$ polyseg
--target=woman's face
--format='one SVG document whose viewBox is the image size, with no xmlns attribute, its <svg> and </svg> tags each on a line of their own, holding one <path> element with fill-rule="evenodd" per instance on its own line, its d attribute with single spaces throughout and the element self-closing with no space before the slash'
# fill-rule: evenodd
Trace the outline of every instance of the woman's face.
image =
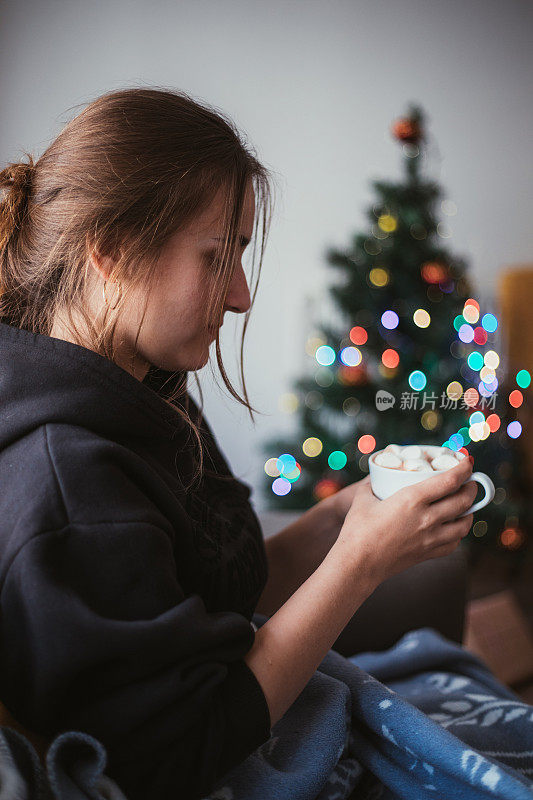
<svg viewBox="0 0 533 800">
<path fill-rule="evenodd" d="M 215 255 L 216 239 L 223 236 L 220 220 L 222 198 L 217 198 L 208 211 L 196 219 L 187 231 L 181 232 L 170 239 L 161 254 L 155 286 L 150 293 L 147 309 L 137 344 L 139 357 L 134 369 L 135 377 L 142 380 L 151 363 L 170 371 L 181 370 L 194 371 L 204 366 L 208 359 L 210 344 L 216 339 L 216 330 L 209 329 L 209 324 L 216 324 L 215 320 L 207 320 L 206 280 L 210 279 L 209 265 Z M 255 213 L 255 196 L 251 184 L 247 194 L 243 226 L 241 230 L 240 255 L 225 299 L 223 312 L 245 313 L 250 307 L 250 295 L 241 260 L 244 249 L 252 235 Z M 133 315 L 127 310 L 124 318 L 128 320 L 128 330 L 120 333 L 124 354 L 133 352 L 133 345 L 141 314 L 139 302 Z M 123 365 L 132 372 L 131 357 L 127 366 L 126 356 Z M 109 302 L 113 303 L 115 295 L 110 292 Z"/>
</svg>

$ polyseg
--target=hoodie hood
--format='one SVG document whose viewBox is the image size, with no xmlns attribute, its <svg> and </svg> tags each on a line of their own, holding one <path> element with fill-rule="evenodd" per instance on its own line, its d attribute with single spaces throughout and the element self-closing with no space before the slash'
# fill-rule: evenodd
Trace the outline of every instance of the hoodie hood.
<svg viewBox="0 0 533 800">
<path fill-rule="evenodd" d="M 154 367 L 150 368 L 142 382 L 135 378 L 126 370 L 92 350 L 65 340 L 33 332 L 0 322 L 0 450 L 48 422 L 82 426 L 96 433 L 117 441 L 148 440 L 154 445 L 159 440 L 167 442 L 187 427 L 180 415 L 164 400 L 180 379 L 184 372 L 175 373 Z"/>
</svg>

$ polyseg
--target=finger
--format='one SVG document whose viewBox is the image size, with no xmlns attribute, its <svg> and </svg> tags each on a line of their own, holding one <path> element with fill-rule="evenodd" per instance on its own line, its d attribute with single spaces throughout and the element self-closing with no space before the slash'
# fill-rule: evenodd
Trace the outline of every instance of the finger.
<svg viewBox="0 0 533 800">
<path fill-rule="evenodd" d="M 473 512 L 463 518 L 444 523 L 441 526 L 442 535 L 439 538 L 438 542 L 436 542 L 436 547 L 444 547 L 451 544 L 455 540 L 461 539 L 468 535 L 473 523 Z"/>
<path fill-rule="evenodd" d="M 456 491 L 472 474 L 472 464 L 469 458 L 464 458 L 455 466 L 445 472 L 428 478 L 415 485 L 419 499 L 426 503 L 431 503 Z"/>
<path fill-rule="evenodd" d="M 431 513 L 433 524 L 443 523 L 449 521 L 454 520 L 461 514 L 471 507 L 475 499 L 478 492 L 478 484 L 474 481 L 468 481 L 452 494 L 431 504 Z"/>
</svg>

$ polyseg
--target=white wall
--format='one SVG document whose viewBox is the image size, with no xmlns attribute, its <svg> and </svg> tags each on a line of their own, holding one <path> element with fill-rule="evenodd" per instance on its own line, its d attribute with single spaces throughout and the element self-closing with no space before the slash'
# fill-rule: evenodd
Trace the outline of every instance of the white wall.
<svg viewBox="0 0 533 800">
<path fill-rule="evenodd" d="M 7 0 L 0 9 L 0 153 L 3 162 L 19 159 L 25 149 L 38 156 L 67 120 L 100 93 L 122 86 L 154 85 L 179 87 L 229 113 L 278 177 L 277 208 L 254 313 L 248 329 L 245 362 L 249 399 L 261 412 L 253 426 L 245 410 L 227 392 L 212 385 L 208 366 L 199 373 L 205 387 L 207 415 L 237 476 L 257 487 L 263 482 L 261 441 L 278 429 L 290 430 L 291 419 L 278 410 L 278 398 L 309 363 L 303 348 L 309 324 L 308 301 L 314 297 L 316 315 L 328 313 L 324 290 L 331 278 L 323 256 L 326 246 L 346 246 L 355 230 L 369 230 L 364 211 L 374 198 L 370 180 L 400 176 L 400 150 L 388 133 L 390 123 L 414 100 L 425 107 L 434 141 L 429 171 L 459 208 L 452 222 L 452 251 L 469 259 L 479 295 L 491 300 L 498 270 L 505 264 L 533 260 L 531 135 L 533 128 L 531 43 L 533 28 L 533 5 L 527 0 L 397 0 L 305 2 L 221 0 L 84 2 L 80 0 Z M 223 349 L 228 367 L 239 391 L 236 347 L 241 321 L 233 334 L 225 325 Z M 252 499 L 258 511 L 265 506 L 257 488 Z"/>
</svg>

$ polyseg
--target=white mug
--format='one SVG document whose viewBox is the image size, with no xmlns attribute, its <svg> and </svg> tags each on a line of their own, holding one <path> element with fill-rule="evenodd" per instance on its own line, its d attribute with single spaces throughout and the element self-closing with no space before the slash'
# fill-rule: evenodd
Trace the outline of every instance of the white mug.
<svg viewBox="0 0 533 800">
<path fill-rule="evenodd" d="M 431 470 L 433 472 L 407 471 L 385 467 L 375 463 L 375 456 L 384 451 L 380 450 L 373 453 L 369 460 L 370 479 L 373 493 L 380 499 L 385 499 L 403 487 L 412 485 L 448 470 Z M 478 481 L 486 491 L 484 497 L 456 518 L 463 517 L 484 507 L 493 500 L 495 493 L 495 487 L 489 476 L 482 472 L 474 472 L 466 481 Z M 425 450 L 436 455 L 441 455 L 442 451 L 439 446 L 422 445 Z"/>
</svg>

